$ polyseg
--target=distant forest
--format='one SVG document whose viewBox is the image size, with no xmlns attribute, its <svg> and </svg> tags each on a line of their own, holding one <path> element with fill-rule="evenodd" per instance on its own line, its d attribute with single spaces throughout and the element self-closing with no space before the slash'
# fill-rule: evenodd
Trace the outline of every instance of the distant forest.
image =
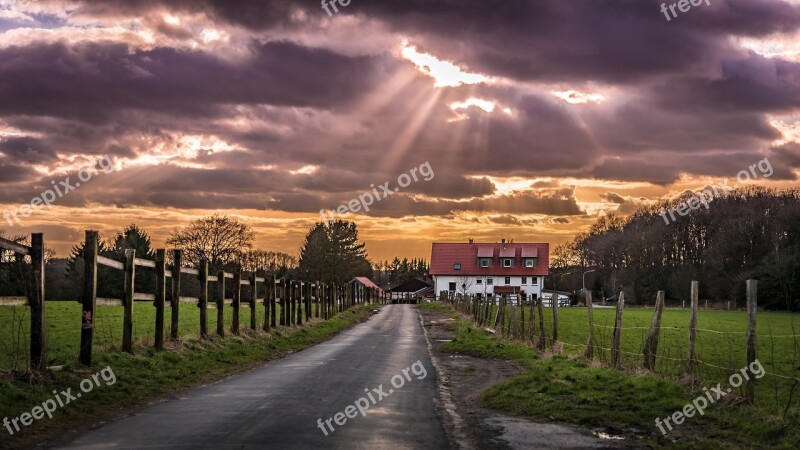
<svg viewBox="0 0 800 450">
<path fill-rule="evenodd" d="M 662 208 L 668 209 L 687 199 L 688 194 L 679 199 L 643 208 L 628 217 L 610 215 L 599 218 L 587 232 L 578 234 L 573 241 L 557 246 L 554 251 L 549 282 L 557 288 L 580 288 L 582 271 L 597 269 L 586 278 L 587 288 L 592 290 L 595 297 L 612 295 L 624 290 L 627 303 L 653 303 L 658 290 L 664 290 L 668 299 L 688 301 L 691 280 L 700 281 L 700 300 L 735 302 L 740 307 L 745 304 L 745 279 L 758 279 L 758 304 L 768 309 L 800 310 L 800 189 L 776 190 L 759 187 L 749 187 L 728 192 L 710 202 L 708 209 L 701 207 L 667 224 L 662 216 Z"/>
</svg>

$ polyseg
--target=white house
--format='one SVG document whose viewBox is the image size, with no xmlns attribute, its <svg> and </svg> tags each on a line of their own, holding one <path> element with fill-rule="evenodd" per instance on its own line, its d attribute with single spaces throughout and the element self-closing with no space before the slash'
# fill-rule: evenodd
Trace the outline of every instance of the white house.
<svg viewBox="0 0 800 450">
<path fill-rule="evenodd" d="M 433 243 L 429 273 L 434 279 L 434 291 L 437 295 L 443 291 L 484 296 L 493 294 L 506 295 L 514 299 L 518 297 L 524 300 L 541 298 L 544 280 L 549 273 L 549 243 L 508 243 L 504 240 L 500 243 L 476 243 L 471 240 L 467 243 Z"/>
</svg>

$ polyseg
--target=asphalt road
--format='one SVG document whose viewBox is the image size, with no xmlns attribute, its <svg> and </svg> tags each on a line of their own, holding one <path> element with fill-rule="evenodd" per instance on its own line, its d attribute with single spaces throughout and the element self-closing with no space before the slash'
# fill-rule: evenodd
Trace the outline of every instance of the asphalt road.
<svg viewBox="0 0 800 450">
<path fill-rule="evenodd" d="M 168 448 L 172 449 L 339 448 L 401 449 L 412 448 L 436 449 L 449 447 L 445 433 L 435 409 L 436 377 L 428 354 L 426 341 L 417 315 L 410 305 L 388 305 L 377 315 L 328 341 L 241 375 L 189 391 L 180 398 L 163 402 L 139 411 L 133 415 L 95 429 L 80 437 L 64 448 L 98 449 L 129 449 Z M 362 407 L 369 405 L 365 415 L 345 407 L 355 404 L 359 399 Z M 327 437 L 319 427 L 318 419 L 325 423 L 330 417 L 334 432 L 326 424 Z M 337 412 L 349 413 L 355 417 L 339 416 L 340 426 L 335 421 Z"/>
</svg>

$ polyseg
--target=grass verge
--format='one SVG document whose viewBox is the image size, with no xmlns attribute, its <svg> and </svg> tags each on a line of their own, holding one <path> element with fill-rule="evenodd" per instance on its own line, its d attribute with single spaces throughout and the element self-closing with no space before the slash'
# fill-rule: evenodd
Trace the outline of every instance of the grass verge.
<svg viewBox="0 0 800 450">
<path fill-rule="evenodd" d="M 524 374 L 489 388 L 481 397 L 482 404 L 490 409 L 539 421 L 559 421 L 589 427 L 604 428 L 638 438 L 651 445 L 661 448 L 800 448 L 800 416 L 791 411 L 785 419 L 774 415 L 764 408 L 741 404 L 732 394 L 709 407 L 702 417 L 696 414 L 663 436 L 654 423 L 655 419 L 670 416 L 703 393 L 679 382 L 661 378 L 655 375 L 614 370 L 578 358 L 561 356 L 543 357 L 525 344 L 502 339 L 461 320 L 457 321 L 454 340 L 441 346 L 445 351 L 487 358 L 498 358 L 511 361 L 523 367 Z M 425 308 L 449 312 L 445 307 L 424 305 Z"/>
<path fill-rule="evenodd" d="M 172 343 L 168 351 L 156 352 L 149 348 L 137 347 L 132 355 L 114 352 L 97 353 L 94 367 L 67 366 L 60 372 L 32 373 L 0 372 L 0 421 L 3 417 L 14 418 L 53 397 L 52 391 L 71 388 L 73 394 L 80 392 L 79 383 L 106 367 L 111 367 L 117 380 L 109 386 L 100 378 L 100 386 L 56 411 L 52 419 L 45 417 L 11 436 L 5 427 L 0 428 L 0 449 L 29 448 L 46 441 L 63 439 L 67 430 L 84 429 L 95 422 L 162 396 L 176 389 L 212 381 L 284 356 L 330 338 L 337 333 L 366 319 L 375 305 L 360 305 L 338 315 L 327 321 L 314 321 L 297 328 L 277 328 L 268 333 L 245 331 L 239 336 L 203 340 L 191 338 L 178 343 Z"/>
</svg>

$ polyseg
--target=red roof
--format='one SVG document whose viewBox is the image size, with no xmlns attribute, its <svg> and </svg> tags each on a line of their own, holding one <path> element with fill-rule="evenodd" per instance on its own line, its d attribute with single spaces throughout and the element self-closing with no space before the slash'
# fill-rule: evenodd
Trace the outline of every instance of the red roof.
<svg viewBox="0 0 800 450">
<path fill-rule="evenodd" d="M 434 275 L 509 275 L 534 275 L 545 276 L 549 275 L 549 243 L 496 243 L 492 244 L 480 243 L 433 243 L 429 274 Z M 513 267 L 507 268 L 502 267 L 499 259 L 502 254 L 514 258 Z M 523 255 L 527 257 L 537 257 L 537 265 L 532 268 L 525 268 L 522 262 Z M 479 257 L 492 257 L 492 267 L 486 268 L 479 267 L 478 262 Z M 454 264 L 461 264 L 461 270 L 454 270 Z"/>
<path fill-rule="evenodd" d="M 377 290 L 381 291 L 383 290 L 369 279 L 370 278 L 364 277 L 355 277 L 354 280 L 360 282 L 363 286 L 379 289 Z M 353 281 L 352 279 L 351 282 Z"/>
</svg>

